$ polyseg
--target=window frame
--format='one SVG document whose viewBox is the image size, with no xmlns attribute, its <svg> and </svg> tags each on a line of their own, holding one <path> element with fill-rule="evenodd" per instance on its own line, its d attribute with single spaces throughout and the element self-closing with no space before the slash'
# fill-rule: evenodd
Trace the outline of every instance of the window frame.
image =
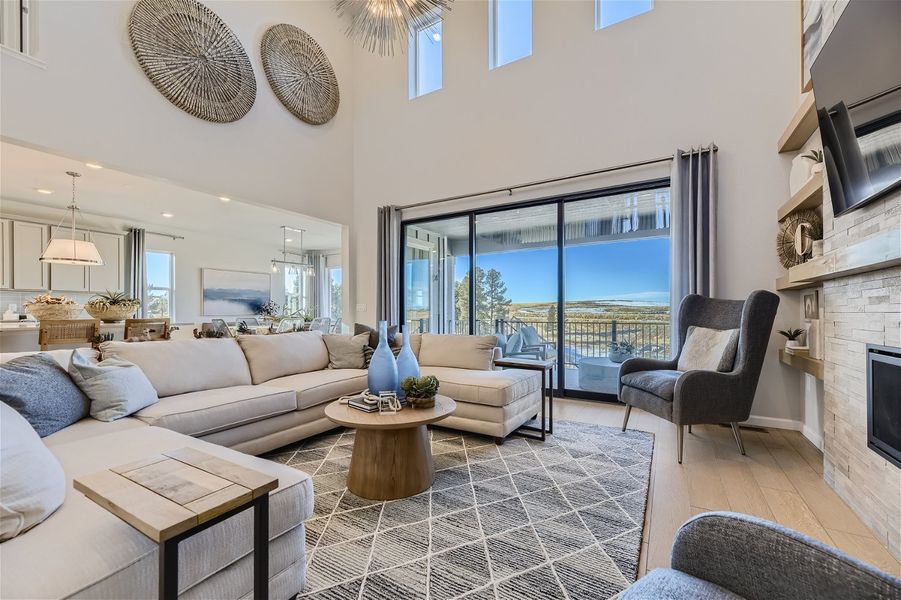
<svg viewBox="0 0 901 600">
<path fill-rule="evenodd" d="M 37 39 L 37 29 L 38 3 L 34 0 L 3 0 L 0 11 L 0 39 L 4 40 L 0 44 L 4 50 L 21 57 L 34 58 L 38 48 Z M 4 33 L 12 33 L 17 40 L 18 44 L 9 44 Z M 6 15 L 13 17 L 13 23 L 7 23 Z"/>
<path fill-rule="evenodd" d="M 170 322 L 175 322 L 175 293 L 176 289 L 175 282 L 175 255 L 173 251 L 145 249 L 143 258 L 144 262 L 143 293 L 144 302 L 141 307 L 141 313 L 142 317 L 146 317 L 147 301 L 150 290 L 157 291 L 164 290 L 168 292 L 169 304 L 169 314 L 165 316 L 170 319 Z M 147 262 L 147 254 L 163 254 L 168 256 L 169 287 L 153 287 L 148 283 Z"/>
<path fill-rule="evenodd" d="M 499 0 L 488 0 L 488 21 L 489 27 L 488 36 L 489 58 L 489 70 L 493 70 L 531 57 L 533 54 L 532 44 L 534 36 L 533 34 L 534 24 L 533 14 L 534 4 L 531 0 L 521 0 L 528 1 L 530 5 L 530 27 L 529 31 L 530 47 L 529 53 L 525 55 L 503 63 L 498 63 L 498 14 Z"/>
<path fill-rule="evenodd" d="M 443 20 L 440 15 L 435 15 L 434 19 L 430 20 L 429 23 L 412 31 L 408 43 L 408 53 L 409 57 L 408 70 L 408 89 L 409 99 L 412 100 L 439 91 L 443 88 L 443 61 L 444 37 Z M 424 31 L 436 26 L 440 25 L 440 61 L 441 85 L 435 89 L 422 93 L 419 92 L 420 86 L 420 72 L 419 65 L 420 61 L 419 34 Z"/>
</svg>

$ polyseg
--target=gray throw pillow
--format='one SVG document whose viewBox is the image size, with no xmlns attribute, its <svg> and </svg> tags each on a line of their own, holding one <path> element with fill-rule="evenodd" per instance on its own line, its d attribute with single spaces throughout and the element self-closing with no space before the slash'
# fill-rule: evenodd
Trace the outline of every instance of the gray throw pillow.
<svg viewBox="0 0 901 600">
<path fill-rule="evenodd" d="M 132 414 L 148 406 L 157 403 L 159 399 L 156 390 L 141 369 L 133 363 L 122 359 L 110 358 L 96 363 L 73 351 L 69 368 L 69 373 L 75 383 L 91 400 L 90 415 L 97 420 L 109 422 Z"/>
<path fill-rule="evenodd" d="M 322 338 L 329 353 L 329 369 L 360 369 L 365 368 L 365 361 L 364 350 L 369 340 L 369 333 L 365 332 L 354 336 L 334 334 L 323 335 Z"/>
<path fill-rule="evenodd" d="M 364 333 L 368 333 L 369 335 L 368 345 L 373 348 L 377 347 L 379 339 L 379 335 L 378 330 L 363 324 L 355 323 L 354 328 L 354 336 Z M 398 326 L 389 326 L 387 329 L 387 339 L 389 346 L 396 347 L 398 346 L 398 342 L 397 338 L 398 330 Z"/>
<path fill-rule="evenodd" d="M 0 400 L 20 413 L 31 425 L 40 437 L 45 437 L 70 425 L 89 415 L 90 402 L 62 367 L 51 357 L 44 354 L 35 354 L 14 359 L 0 366 Z"/>
</svg>

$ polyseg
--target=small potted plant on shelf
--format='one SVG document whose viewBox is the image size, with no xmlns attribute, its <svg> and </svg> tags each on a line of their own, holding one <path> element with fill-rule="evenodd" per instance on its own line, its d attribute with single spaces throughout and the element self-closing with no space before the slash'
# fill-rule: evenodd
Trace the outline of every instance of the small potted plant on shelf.
<svg viewBox="0 0 901 600">
<path fill-rule="evenodd" d="M 608 347 L 608 358 L 615 363 L 621 363 L 634 355 L 634 345 L 625 341 L 619 341 L 617 342 L 612 342 Z"/>
<path fill-rule="evenodd" d="M 93 317 L 105 322 L 109 323 L 122 321 L 135 313 L 141 305 L 140 300 L 128 296 L 121 292 L 112 292 L 108 290 L 104 293 L 98 294 L 89 299 L 85 306 L 85 310 Z"/>
<path fill-rule="evenodd" d="M 813 163 L 809 171 L 811 175 L 822 172 L 823 168 L 823 151 L 818 149 L 813 149 L 802 155 L 801 158 L 807 159 Z"/>
<path fill-rule="evenodd" d="M 36 297 L 30 301 L 24 304 L 25 310 L 34 316 L 38 321 L 47 320 L 66 320 L 77 319 L 80 315 L 83 309 L 83 305 L 77 303 L 73 300 L 62 296 L 53 296 L 49 294 L 43 294 Z"/>
<path fill-rule="evenodd" d="M 787 340 L 785 345 L 786 349 L 799 347 L 801 345 L 799 339 L 804 332 L 804 330 L 795 328 L 797 329 L 779 330 L 778 333 L 786 337 Z"/>
<path fill-rule="evenodd" d="M 412 408 L 429 408 L 434 407 L 435 397 L 439 387 L 439 381 L 435 376 L 428 375 L 420 377 L 408 377 L 403 380 L 401 384 L 401 388 L 405 394 L 405 398 Z"/>
</svg>

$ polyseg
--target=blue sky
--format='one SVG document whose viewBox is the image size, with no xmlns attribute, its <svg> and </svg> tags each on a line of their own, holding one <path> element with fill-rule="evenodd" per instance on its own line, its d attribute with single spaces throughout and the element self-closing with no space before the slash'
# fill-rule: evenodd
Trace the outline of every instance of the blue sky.
<svg viewBox="0 0 901 600">
<path fill-rule="evenodd" d="M 651 10 L 653 6 L 653 0 L 604 0 L 601 4 L 601 17 L 600 21 L 601 27 L 606 27 L 617 23 Z"/>
<path fill-rule="evenodd" d="M 670 274 L 670 239 L 663 237 L 598 244 L 572 246 L 565 249 L 567 301 L 608 299 L 641 300 L 653 302 L 668 302 Z M 486 254 L 477 256 L 477 265 L 485 270 L 493 268 L 499 270 L 508 289 L 508 297 L 519 303 L 556 301 L 556 248 L 545 249 Z M 467 273 L 468 261 L 457 259 L 455 267 L 455 275 L 458 281 Z"/>
<path fill-rule="evenodd" d="M 148 286 L 163 287 L 169 287 L 170 282 L 169 277 L 169 264 L 170 258 L 168 253 L 148 251 L 145 256 L 146 264 L 146 277 Z"/>
<path fill-rule="evenodd" d="M 532 55 L 532 1 L 516 0 L 497 0 L 496 51 L 496 67 Z"/>
</svg>

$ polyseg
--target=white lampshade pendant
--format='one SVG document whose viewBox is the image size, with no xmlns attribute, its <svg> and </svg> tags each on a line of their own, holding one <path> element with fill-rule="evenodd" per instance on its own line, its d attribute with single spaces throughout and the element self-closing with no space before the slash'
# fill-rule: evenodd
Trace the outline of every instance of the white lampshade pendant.
<svg viewBox="0 0 901 600">
<path fill-rule="evenodd" d="M 72 202 L 67 208 L 71 213 L 71 219 L 70 238 L 57 237 L 61 222 L 54 231 L 52 238 L 40 258 L 40 262 L 88 266 L 100 266 L 105 263 L 93 242 L 75 239 L 75 225 L 78 208 L 75 193 L 75 179 L 81 175 L 75 172 L 66 172 L 72 179 Z"/>
</svg>

